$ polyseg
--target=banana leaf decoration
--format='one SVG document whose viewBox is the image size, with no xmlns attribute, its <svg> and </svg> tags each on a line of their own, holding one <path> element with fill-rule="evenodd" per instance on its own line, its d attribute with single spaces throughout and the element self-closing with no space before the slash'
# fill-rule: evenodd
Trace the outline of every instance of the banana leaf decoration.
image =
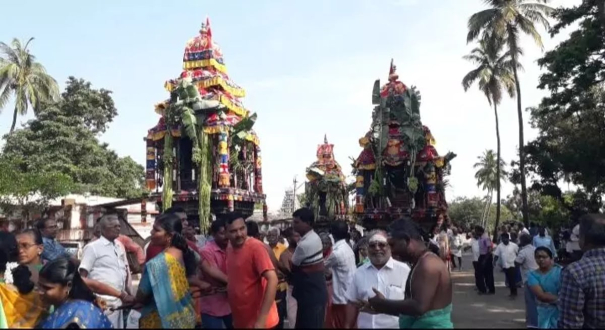
<svg viewBox="0 0 605 330">
<path fill-rule="evenodd" d="M 173 138 L 171 134 L 166 134 L 164 138 L 164 152 L 163 156 L 164 168 L 164 181 L 162 189 L 162 202 L 163 210 L 169 209 L 172 205 L 172 201 L 173 193 L 172 187 L 173 161 Z M 170 127 L 167 127 L 167 128 L 170 133 Z"/>
<path fill-rule="evenodd" d="M 239 122 L 235 125 L 233 127 L 233 131 L 231 135 L 238 140 L 243 140 L 250 132 L 255 123 L 257 118 L 257 114 L 253 112 L 253 114 L 249 116 L 244 118 Z M 233 141 L 236 142 L 241 142 L 239 141 Z"/>
<path fill-rule="evenodd" d="M 201 160 L 199 164 L 199 173 L 200 173 L 198 182 L 199 186 L 198 208 L 198 212 L 200 224 L 200 228 L 205 232 L 207 232 L 211 215 L 211 207 L 210 203 L 211 195 L 211 179 L 212 175 L 211 170 L 211 151 L 209 134 L 204 131 L 203 127 L 198 127 L 198 138 L 199 148 L 201 156 Z"/>
<path fill-rule="evenodd" d="M 201 164 L 203 157 L 202 152 L 199 145 L 197 133 L 197 120 L 193 110 L 187 106 L 182 108 L 181 118 L 183 126 L 183 129 L 188 138 L 193 142 L 192 158 L 192 162 L 197 165 Z"/>
<path fill-rule="evenodd" d="M 372 104 L 377 105 L 381 103 L 380 88 L 380 81 L 378 78 L 374 83 L 372 95 Z"/>
</svg>

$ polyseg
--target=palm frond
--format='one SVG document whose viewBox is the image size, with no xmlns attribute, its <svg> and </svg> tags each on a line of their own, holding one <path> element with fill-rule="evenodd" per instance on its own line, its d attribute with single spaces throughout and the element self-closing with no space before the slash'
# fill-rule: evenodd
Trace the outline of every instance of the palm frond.
<svg viewBox="0 0 605 330">
<path fill-rule="evenodd" d="M 17 64 L 19 63 L 19 57 L 17 51 L 17 49 L 14 49 L 10 46 L 3 42 L 0 42 L 0 54 L 4 54 L 7 60 L 10 62 Z M 16 39 L 14 39 L 13 44 Z"/>
<path fill-rule="evenodd" d="M 526 17 L 522 16 L 518 16 L 516 21 L 518 28 L 526 34 L 530 36 L 543 51 L 544 47 L 540 33 L 537 30 L 533 21 Z"/>
<path fill-rule="evenodd" d="M 462 85 L 465 91 L 467 91 L 474 82 L 478 79 L 480 74 L 483 69 L 483 65 L 477 68 L 466 74 L 462 81 Z"/>
<path fill-rule="evenodd" d="M 12 90 L 10 88 L 6 87 L 4 87 L 0 93 L 0 113 L 4 107 L 8 104 L 8 100 L 9 100 L 12 94 Z"/>
<path fill-rule="evenodd" d="M 487 9 L 474 14 L 469 18 L 468 25 L 467 44 L 477 39 L 481 34 L 484 31 L 496 20 L 499 14 L 499 10 L 496 8 L 490 8 L 492 9 Z"/>
</svg>

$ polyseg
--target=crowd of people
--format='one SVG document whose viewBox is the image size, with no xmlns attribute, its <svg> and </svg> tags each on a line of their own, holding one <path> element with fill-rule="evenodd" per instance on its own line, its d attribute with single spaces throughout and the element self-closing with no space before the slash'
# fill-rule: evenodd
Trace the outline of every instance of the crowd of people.
<svg viewBox="0 0 605 330">
<path fill-rule="evenodd" d="M 526 325 L 530 328 L 557 329 L 605 328 L 605 252 L 605 217 L 601 214 L 590 214 L 582 217 L 574 230 L 578 237 L 575 241 L 584 254 L 577 255 L 577 249 L 566 247 L 571 255 L 576 255 L 575 261 L 563 267 L 557 262 L 558 254 L 554 241 L 545 227 L 532 224 L 528 230 L 522 223 L 513 226 L 501 226 L 497 244 L 493 244 L 489 236 L 482 227 L 477 226 L 472 234 L 471 241 L 476 288 L 479 294 L 495 294 L 494 269 L 499 266 L 505 274 L 505 282 L 511 299 L 516 299 L 519 287 L 523 289 L 526 313 Z"/>
<path fill-rule="evenodd" d="M 462 269 L 463 229 L 453 226 L 440 215 L 434 229 L 425 233 L 415 221 L 405 218 L 392 222 L 387 231 L 374 230 L 363 236 L 343 221 L 333 221 L 327 231 L 315 232 L 314 211 L 305 207 L 294 212 L 292 226 L 283 231 L 272 227 L 264 236 L 257 224 L 236 213 L 226 214 L 211 222 L 208 236 L 201 242 L 183 209 L 172 208 L 155 218 L 149 244 L 143 248 L 121 233 L 118 214 L 108 213 L 97 220 L 93 240 L 85 246 L 79 258 L 70 254 L 56 239 L 57 225 L 53 219 L 40 220 L 35 227 L 14 233 L 0 232 L 0 328 L 219 328 L 452 328 L 452 270 Z M 503 227 L 496 246 L 482 227 L 476 227 L 470 240 L 477 291 L 481 294 L 495 294 L 494 265 L 499 264 L 505 273 L 511 297 L 515 298 L 519 284 L 524 288 L 528 327 L 551 328 L 597 328 L 605 326 L 604 290 L 605 286 L 605 220 L 602 215 L 587 215 L 581 219 L 579 226 L 579 243 L 584 253 L 581 259 L 563 268 L 555 263 L 556 253 L 552 239 L 544 228 L 529 231 L 521 225 L 515 228 Z M 133 285 L 133 275 L 141 273 L 138 285 Z"/>
</svg>

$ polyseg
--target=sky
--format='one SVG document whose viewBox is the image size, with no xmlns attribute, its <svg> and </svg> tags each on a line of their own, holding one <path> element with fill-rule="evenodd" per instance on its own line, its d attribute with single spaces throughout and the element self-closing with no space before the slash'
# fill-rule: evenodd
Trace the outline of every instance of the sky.
<svg viewBox="0 0 605 330">
<path fill-rule="evenodd" d="M 182 56 L 186 41 L 197 35 L 201 23 L 210 16 L 214 40 L 221 46 L 231 79 L 247 90 L 244 105 L 259 116 L 255 128 L 261 140 L 264 188 L 270 210 L 276 211 L 281 205 L 285 189 L 291 189 L 293 177 L 304 181 L 306 167 L 314 161 L 317 147 L 326 135 L 345 174 L 351 174 L 351 157 L 357 157 L 361 151 L 357 140 L 367 132 L 371 122 L 371 92 L 375 79 L 386 82 L 390 60 L 394 59 L 401 80 L 409 86 L 416 85 L 422 94 L 421 114 L 423 124 L 430 128 L 436 140 L 439 154 L 455 151 L 447 197 L 450 201 L 456 197 L 485 195 L 476 184 L 473 165 L 485 150 L 496 148 L 493 110 L 475 86 L 465 93 L 461 85 L 462 77 L 474 67 L 461 58 L 474 47 L 466 43 L 467 21 L 470 15 L 484 8 L 482 0 L 317 0 L 295 1 L 260 0 L 188 1 L 134 0 L 133 1 L 11 1 L 3 5 L 4 14 L 0 27 L 0 40 L 8 43 L 15 37 L 25 40 L 33 36 L 31 51 L 63 88 L 68 76 L 86 79 L 96 88 L 112 90 L 119 115 L 100 139 L 108 143 L 120 156 L 130 156 L 144 166 L 145 158 L 144 136 L 160 119 L 154 111 L 154 104 L 169 97 L 163 86 L 166 80 L 178 77 L 182 70 Z M 525 55 L 521 61 L 526 70 L 520 73 L 523 107 L 536 106 L 547 92 L 536 89 L 541 70 L 536 63 L 542 52 L 529 40 L 523 40 Z M 505 99 L 499 109 L 503 159 L 508 163 L 517 156 L 518 128 L 515 100 Z M 12 118 L 12 103 L 0 113 L 0 133 L 8 132 Z M 544 31 L 543 35 L 546 51 L 568 36 L 569 30 L 553 39 Z M 530 141 L 538 135 L 528 124 L 529 114 L 525 113 L 525 141 Z M 553 6 L 578 4 L 581 0 L 553 0 Z M 503 197 L 512 192 L 512 185 L 503 184 Z M 18 119 L 18 125 L 32 118 L 32 114 Z"/>
</svg>

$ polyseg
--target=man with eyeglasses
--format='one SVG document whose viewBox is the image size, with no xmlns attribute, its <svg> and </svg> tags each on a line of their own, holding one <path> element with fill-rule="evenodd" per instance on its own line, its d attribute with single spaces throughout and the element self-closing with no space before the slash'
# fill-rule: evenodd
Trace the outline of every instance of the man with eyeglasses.
<svg viewBox="0 0 605 330">
<path fill-rule="evenodd" d="M 43 241 L 44 249 L 41 255 L 41 259 L 45 262 L 51 261 L 61 257 L 65 257 L 71 259 L 74 263 L 79 264 L 79 261 L 66 250 L 56 239 L 58 228 L 57 224 L 55 220 L 50 218 L 46 218 L 39 221 L 36 226 L 42 235 Z"/>
<path fill-rule="evenodd" d="M 387 235 L 384 231 L 377 230 L 370 233 L 368 237 L 368 252 L 370 262 L 360 266 L 355 272 L 346 294 L 348 302 L 345 328 L 354 328 L 356 322 L 359 329 L 399 328 L 399 320 L 398 316 L 377 313 L 369 308 L 367 304 L 368 299 L 375 296 L 374 290 L 382 292 L 387 300 L 405 300 L 405 285 L 411 269 L 408 265 L 392 258 Z"/>
</svg>

